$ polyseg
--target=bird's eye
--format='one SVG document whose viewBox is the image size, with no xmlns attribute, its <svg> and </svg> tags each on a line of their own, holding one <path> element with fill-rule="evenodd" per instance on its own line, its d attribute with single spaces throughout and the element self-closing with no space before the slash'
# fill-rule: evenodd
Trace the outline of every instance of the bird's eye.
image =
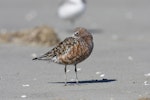
<svg viewBox="0 0 150 100">
<path fill-rule="evenodd" d="M 76 32 L 75 31 L 75 35 L 78 35 L 80 33 Z"/>
</svg>

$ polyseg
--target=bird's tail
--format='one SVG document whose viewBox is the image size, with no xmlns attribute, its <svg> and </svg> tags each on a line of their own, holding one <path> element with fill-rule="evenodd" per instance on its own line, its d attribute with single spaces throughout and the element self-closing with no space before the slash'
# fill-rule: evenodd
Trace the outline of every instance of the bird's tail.
<svg viewBox="0 0 150 100">
<path fill-rule="evenodd" d="M 38 57 L 36 57 L 31 60 L 38 60 Z"/>
<path fill-rule="evenodd" d="M 43 56 L 33 58 L 32 60 L 51 60 L 51 57 L 50 57 L 46 55 L 41 55 Z"/>
</svg>

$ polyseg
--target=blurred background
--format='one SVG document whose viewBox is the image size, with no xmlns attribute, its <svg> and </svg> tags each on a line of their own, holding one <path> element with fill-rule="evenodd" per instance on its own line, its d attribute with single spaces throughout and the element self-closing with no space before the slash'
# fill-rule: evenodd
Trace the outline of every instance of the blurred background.
<svg viewBox="0 0 150 100">
<path fill-rule="evenodd" d="M 85 13 L 76 21 L 75 26 L 82 26 L 87 28 L 94 29 L 102 30 L 105 32 L 128 34 L 137 33 L 143 34 L 144 33 L 149 33 L 150 31 L 150 27 L 149 29 L 150 23 L 150 5 L 149 7 L 150 1 L 148 0 L 87 0 L 87 7 Z M 47 25 L 59 30 L 60 29 L 64 29 L 68 28 L 70 24 L 66 23 L 65 21 L 60 19 L 57 15 L 57 11 L 59 6 L 59 3 L 63 0 L 42 0 L 44 1 L 38 0 L 0 0 L 0 31 L 1 33 L 7 31 L 14 31 L 26 28 L 30 28 L 41 25 Z"/>
</svg>

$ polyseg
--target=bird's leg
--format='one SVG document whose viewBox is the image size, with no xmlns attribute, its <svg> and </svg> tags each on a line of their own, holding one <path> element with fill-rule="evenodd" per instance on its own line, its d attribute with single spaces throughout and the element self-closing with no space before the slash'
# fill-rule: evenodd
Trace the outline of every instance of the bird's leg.
<svg viewBox="0 0 150 100">
<path fill-rule="evenodd" d="M 75 67 L 76 79 L 76 83 L 78 83 L 78 79 L 77 72 L 77 67 L 75 63 Z"/>
<path fill-rule="evenodd" d="M 64 69 L 65 73 L 65 87 L 67 84 L 67 68 L 66 64 Z"/>
</svg>

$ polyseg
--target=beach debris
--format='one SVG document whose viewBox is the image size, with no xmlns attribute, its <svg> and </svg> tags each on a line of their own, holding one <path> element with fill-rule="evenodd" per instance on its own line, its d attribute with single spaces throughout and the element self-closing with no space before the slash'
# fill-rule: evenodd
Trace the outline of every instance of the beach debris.
<svg viewBox="0 0 150 100">
<path fill-rule="evenodd" d="M 150 73 L 144 74 L 145 78 L 146 76 L 146 81 L 144 81 L 144 84 L 145 86 L 150 85 L 150 82 L 148 81 L 150 77 Z"/>
<path fill-rule="evenodd" d="M 68 70 L 67 68 L 67 73 L 70 72 L 69 68 Z"/>
<path fill-rule="evenodd" d="M 77 71 L 81 71 L 81 68 L 77 68 Z"/>
<path fill-rule="evenodd" d="M 128 60 L 133 61 L 133 57 L 132 56 L 128 56 Z"/>
<path fill-rule="evenodd" d="M 22 84 L 22 87 L 29 87 L 31 85 L 27 84 Z"/>
<path fill-rule="evenodd" d="M 0 42 L 3 43 L 16 43 L 30 45 L 35 45 L 48 46 L 52 46 L 58 44 L 60 41 L 58 37 L 53 28 L 46 26 L 37 26 L 37 27 L 30 29 L 23 30 L 15 32 L 6 32 L 5 34 L 1 34 L 0 32 Z"/>
<path fill-rule="evenodd" d="M 106 74 L 101 74 L 100 76 L 102 79 L 105 75 Z"/>
<path fill-rule="evenodd" d="M 144 81 L 144 85 L 150 85 L 150 83 L 148 81 Z"/>
<path fill-rule="evenodd" d="M 144 74 L 145 77 L 150 77 L 150 73 L 146 73 L 148 74 Z"/>
<path fill-rule="evenodd" d="M 28 96 L 25 95 L 21 95 L 21 98 L 26 98 Z"/>
<path fill-rule="evenodd" d="M 105 75 L 105 74 L 101 72 L 97 72 L 94 74 L 99 75 L 99 77 L 103 78 Z"/>
</svg>

